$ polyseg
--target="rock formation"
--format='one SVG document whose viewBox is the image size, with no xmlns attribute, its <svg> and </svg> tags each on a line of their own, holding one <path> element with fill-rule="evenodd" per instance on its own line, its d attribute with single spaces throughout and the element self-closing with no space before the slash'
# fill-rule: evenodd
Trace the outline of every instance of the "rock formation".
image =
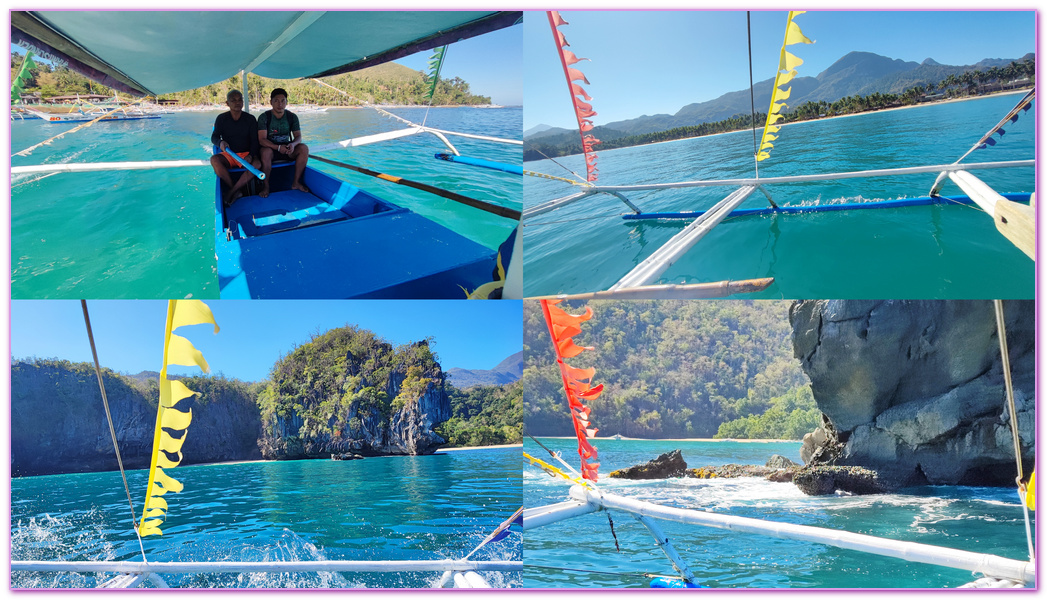
<svg viewBox="0 0 1047 600">
<path fill-rule="evenodd" d="M 687 466 L 679 449 L 665 453 L 646 463 L 613 471 L 607 476 L 613 478 L 638 479 L 660 479 L 684 476 Z"/>
<path fill-rule="evenodd" d="M 352 327 L 345 327 L 327 332 L 298 348 L 275 365 L 270 383 L 261 396 L 263 431 L 259 444 L 264 459 L 326 458 L 333 454 L 352 452 L 365 455 L 412 455 L 433 453 L 444 441 L 432 428 L 452 417 L 450 403 L 444 388 L 444 374 L 425 340 L 396 349 L 370 332 Z"/>
<path fill-rule="evenodd" d="M 93 365 L 63 361 L 18 361 L 11 369 L 12 413 L 11 464 L 13 476 L 108 471 L 118 468 L 111 437 Z M 185 381 L 190 388 L 201 393 L 192 401 L 193 419 L 183 451 L 183 464 L 259 459 L 257 441 L 261 428 L 257 408 L 241 382 L 193 378 Z M 126 469 L 148 468 L 152 450 L 158 393 L 156 382 L 141 383 L 103 368 L 103 380 L 123 463 Z"/>
<path fill-rule="evenodd" d="M 792 481 L 801 491 L 808 495 L 828 495 L 840 491 L 857 495 L 885 493 L 890 489 L 881 481 L 877 473 L 868 469 L 857 467 L 827 466 L 807 466 L 795 472 Z"/>
<path fill-rule="evenodd" d="M 807 463 L 863 466 L 877 471 L 890 486 L 915 484 L 1014 485 L 1016 466 L 992 301 L 889 301 L 821 300 L 796 302 L 790 310 L 795 355 L 810 378 L 815 399 L 823 414 L 824 426 L 805 438 L 802 456 Z M 1023 456 L 1029 473 L 1033 459 L 1035 358 L 1034 337 L 1035 314 L 1033 301 L 1006 301 L 1005 308 L 1007 336 Z"/>
</svg>

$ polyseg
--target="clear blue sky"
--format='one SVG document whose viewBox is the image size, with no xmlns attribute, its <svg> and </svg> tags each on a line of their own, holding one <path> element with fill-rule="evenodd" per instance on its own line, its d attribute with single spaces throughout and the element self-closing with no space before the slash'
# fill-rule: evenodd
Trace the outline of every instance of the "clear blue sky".
<svg viewBox="0 0 1047 600">
<path fill-rule="evenodd" d="M 443 368 L 489 369 L 522 348 L 522 309 L 520 301 L 389 301 L 369 300 L 347 301 L 207 301 L 221 330 L 216 336 L 210 326 L 201 325 L 177 329 L 201 351 L 214 372 L 247 381 L 263 380 L 278 357 L 309 341 L 311 335 L 351 323 L 372 331 L 395 346 L 434 336 L 434 347 Z M 167 302 L 146 300 L 87 301 L 101 366 L 132 375 L 144 370 L 160 371 Z M 76 362 L 92 362 L 80 301 L 51 300 L 41 301 L 16 300 L 11 302 L 11 354 L 15 359 L 32 357 L 65 359 Z M 198 369 L 172 367 L 169 372 L 179 374 L 200 374 Z"/>
<path fill-rule="evenodd" d="M 449 46 L 441 74 L 442 78 L 450 79 L 457 76 L 469 82 L 471 93 L 492 97 L 492 103 L 504 105 L 519 105 L 523 103 L 522 25 L 515 25 L 500 30 L 454 43 Z M 430 50 L 406 57 L 395 62 L 416 70 L 428 72 L 428 61 L 434 51 Z M 26 50 L 12 43 L 11 50 L 23 54 Z"/>
<path fill-rule="evenodd" d="M 570 24 L 561 28 L 575 55 L 593 60 L 576 64 L 592 84 L 583 86 L 592 98 L 596 125 L 647 115 L 673 114 L 687 104 L 715 99 L 725 93 L 749 88 L 749 71 L 745 11 L 575 11 L 560 11 Z M 865 51 L 916 63 L 931 58 L 945 65 L 968 65 L 985 58 L 1018 58 L 1035 50 L 1035 12 L 1030 10 L 1003 12 L 945 11 L 924 12 L 810 11 L 798 16 L 795 21 L 815 44 L 790 46 L 790 51 L 804 60 L 797 76 L 816 76 L 850 51 Z M 525 14 L 524 39 L 525 130 L 540 124 L 576 129 L 567 85 L 545 13 Z M 784 36 L 787 11 L 752 11 L 753 80 L 757 82 L 774 77 Z"/>
<path fill-rule="evenodd" d="M 523 25 L 515 25 L 494 32 L 454 43 L 449 46 L 440 77 L 450 79 L 458 76 L 468 82 L 472 93 L 491 97 L 493 103 L 503 105 L 523 105 L 523 52 L 522 45 Z M 426 51 L 395 61 L 416 70 L 428 72 L 428 62 L 433 51 Z"/>
</svg>

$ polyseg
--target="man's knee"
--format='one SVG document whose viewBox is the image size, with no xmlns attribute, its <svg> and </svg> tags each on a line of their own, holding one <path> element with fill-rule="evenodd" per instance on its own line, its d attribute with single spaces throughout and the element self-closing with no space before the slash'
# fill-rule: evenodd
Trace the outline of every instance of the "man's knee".
<svg viewBox="0 0 1047 600">
<path fill-rule="evenodd" d="M 223 170 L 225 170 L 225 163 L 221 155 L 216 155 L 210 156 L 210 163 L 212 167 L 215 171 L 219 173 Z"/>
<path fill-rule="evenodd" d="M 298 152 L 302 155 L 307 156 L 309 155 L 309 149 L 307 145 L 305 144 L 299 144 L 297 147 Z"/>
</svg>

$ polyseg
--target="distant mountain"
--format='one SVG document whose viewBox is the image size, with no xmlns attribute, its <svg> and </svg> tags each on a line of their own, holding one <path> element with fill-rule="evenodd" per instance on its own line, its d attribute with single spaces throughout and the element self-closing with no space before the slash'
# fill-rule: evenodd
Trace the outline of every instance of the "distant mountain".
<svg viewBox="0 0 1047 600">
<path fill-rule="evenodd" d="M 491 370 L 478 370 L 464 369 L 455 367 L 446 371 L 446 378 L 451 384 L 460 389 L 464 389 L 477 385 L 501 385 L 517 381 L 522 377 L 523 365 L 523 352 L 517 352 L 502 361 Z"/>
<path fill-rule="evenodd" d="M 523 132 L 523 135 L 526 137 L 532 136 L 549 130 L 554 128 L 548 125 L 543 124 L 539 124 Z"/>
<path fill-rule="evenodd" d="M 807 101 L 823 101 L 832 102 L 848 96 L 881 93 L 900 93 L 914 86 L 935 84 L 953 74 L 958 76 L 967 71 L 986 69 L 993 66 L 1001 67 L 1026 58 L 1035 59 L 1034 54 L 1030 53 L 1018 59 L 984 59 L 973 65 L 963 66 L 943 65 L 929 58 L 920 63 L 893 59 L 872 53 L 855 51 L 847 54 L 815 77 L 797 77 L 792 82 L 792 91 L 789 107 L 793 108 Z M 592 132 L 598 139 L 605 140 L 722 120 L 741 114 L 748 115 L 751 109 L 749 89 L 727 93 L 713 100 L 686 105 L 674 114 L 645 115 L 632 119 L 608 123 L 594 128 Z M 577 131 L 552 127 L 531 135 L 525 134 L 525 140 L 532 141 L 541 137 L 543 143 L 556 145 L 572 141 L 570 136 L 578 136 Z M 754 84 L 754 101 L 758 111 L 767 112 L 774 79 L 767 79 Z"/>
</svg>

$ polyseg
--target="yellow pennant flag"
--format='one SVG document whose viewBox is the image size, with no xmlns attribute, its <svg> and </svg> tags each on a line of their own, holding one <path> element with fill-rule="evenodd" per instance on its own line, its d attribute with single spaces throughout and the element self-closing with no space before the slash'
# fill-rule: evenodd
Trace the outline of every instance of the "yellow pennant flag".
<svg viewBox="0 0 1047 600">
<path fill-rule="evenodd" d="M 791 11 L 788 16 L 785 36 L 780 54 L 779 67 L 772 90 L 771 100 L 764 129 L 756 159 L 759 162 L 770 157 L 769 150 L 774 147 L 770 142 L 778 138 L 772 134 L 777 132 L 781 127 L 771 127 L 782 118 L 781 110 L 788 106 L 784 101 L 788 99 L 791 93 L 791 87 L 782 88 L 792 81 L 797 73 L 796 68 L 803 64 L 803 60 L 786 50 L 787 46 L 800 43 L 809 44 L 814 42 L 803 34 L 798 25 L 793 21 L 794 17 L 806 11 Z"/>
<path fill-rule="evenodd" d="M 208 306 L 199 300 L 170 300 L 168 310 L 163 362 L 160 373 L 160 393 L 145 504 L 139 530 L 139 536 L 163 535 L 159 526 L 167 519 L 168 503 L 163 497 L 167 492 L 179 493 L 183 488 L 183 484 L 166 474 L 164 470 L 178 467 L 183 457 L 181 450 L 187 438 L 187 429 L 192 420 L 192 410 L 187 406 L 183 407 L 181 401 L 196 394 L 180 381 L 167 379 L 167 369 L 169 365 L 197 366 L 205 372 L 209 371 L 208 364 L 199 351 L 186 338 L 173 334 L 174 329 L 184 326 L 208 323 L 214 325 L 214 333 L 218 333 L 219 329 Z"/>
<path fill-rule="evenodd" d="M 1031 510 L 1035 510 L 1035 471 L 1031 475 L 1029 480 L 1025 487 L 1024 501 L 1026 506 Z"/>
</svg>

